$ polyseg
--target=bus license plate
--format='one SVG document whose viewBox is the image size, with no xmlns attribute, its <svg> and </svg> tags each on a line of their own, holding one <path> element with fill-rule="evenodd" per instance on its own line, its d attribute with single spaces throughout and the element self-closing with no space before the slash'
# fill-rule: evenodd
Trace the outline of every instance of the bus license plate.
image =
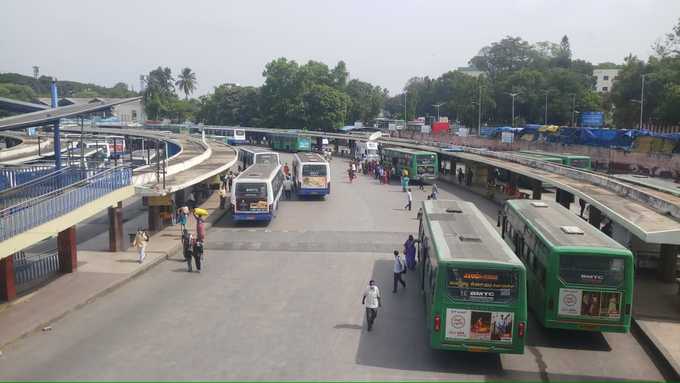
<svg viewBox="0 0 680 383">
<path fill-rule="evenodd" d="M 486 347 L 468 347 L 467 351 L 472 352 L 486 352 L 490 349 Z"/>
<path fill-rule="evenodd" d="M 600 326 L 596 324 L 579 324 L 577 327 L 580 329 L 588 330 L 592 331 L 596 331 L 600 329 Z"/>
</svg>

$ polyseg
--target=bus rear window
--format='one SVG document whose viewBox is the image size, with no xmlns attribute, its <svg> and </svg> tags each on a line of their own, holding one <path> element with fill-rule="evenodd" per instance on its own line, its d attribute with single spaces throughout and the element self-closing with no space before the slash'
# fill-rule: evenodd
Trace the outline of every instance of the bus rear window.
<svg viewBox="0 0 680 383">
<path fill-rule="evenodd" d="M 327 174 L 327 170 L 325 165 L 303 165 L 302 174 L 304 176 L 312 176 L 310 177 L 319 176 L 326 176 Z"/>
<path fill-rule="evenodd" d="M 624 280 L 624 259 L 603 256 L 585 255 L 573 255 L 568 254 L 560 256 L 560 270 L 559 272 L 561 279 L 568 283 L 609 286 L 619 286 Z"/>
<path fill-rule="evenodd" d="M 276 154 L 258 154 L 256 157 L 256 163 L 261 164 L 276 164 L 277 162 L 277 158 Z"/>
<path fill-rule="evenodd" d="M 433 165 L 434 163 L 434 156 L 418 156 L 416 159 L 417 165 Z"/>
<path fill-rule="evenodd" d="M 235 198 L 261 198 L 263 199 L 267 197 L 267 185 L 263 183 L 236 183 Z"/>
<path fill-rule="evenodd" d="M 518 277 L 517 272 L 508 270 L 471 269 L 468 268 L 449 268 L 448 273 L 448 280 L 447 284 L 449 295 L 452 299 L 475 302 L 498 303 L 510 303 L 514 301 L 517 295 L 518 283 Z"/>
<path fill-rule="evenodd" d="M 571 161 L 570 162 L 572 167 L 581 168 L 588 168 L 588 160 L 586 159 L 571 159 Z"/>
</svg>

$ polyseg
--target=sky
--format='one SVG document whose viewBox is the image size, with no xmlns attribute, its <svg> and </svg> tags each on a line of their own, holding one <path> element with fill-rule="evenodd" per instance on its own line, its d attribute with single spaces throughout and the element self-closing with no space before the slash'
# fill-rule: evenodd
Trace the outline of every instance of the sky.
<svg viewBox="0 0 680 383">
<path fill-rule="evenodd" d="M 508 35 L 521 37 L 531 43 L 542 41 L 558 42 L 565 33 L 570 39 L 573 56 L 595 63 L 609 61 L 619 63 L 630 53 L 645 59 L 652 53 L 650 46 L 657 39 L 670 32 L 680 17 L 680 0 L 436 0 L 422 1 L 390 0 L 250 0 L 232 1 L 124 0 L 106 1 L 64 0 L 0 0 L 0 71 L 32 75 L 32 66 L 39 65 L 41 75 L 108 86 L 124 81 L 139 90 L 139 76 L 159 66 L 168 66 L 176 74 L 185 66 L 195 71 L 198 81 L 197 95 L 207 94 L 221 83 L 260 86 L 264 80 L 262 74 L 265 64 L 281 56 L 303 63 L 313 59 L 334 66 L 340 59 L 346 62 L 350 76 L 387 88 L 391 94 L 399 93 L 409 78 L 416 76 L 437 77 L 447 71 L 463 66 L 483 47 Z"/>
</svg>

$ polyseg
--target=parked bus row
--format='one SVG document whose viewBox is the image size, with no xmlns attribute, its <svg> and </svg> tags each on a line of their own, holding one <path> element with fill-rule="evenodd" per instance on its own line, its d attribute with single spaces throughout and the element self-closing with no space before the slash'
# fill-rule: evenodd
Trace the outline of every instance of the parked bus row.
<svg viewBox="0 0 680 383">
<path fill-rule="evenodd" d="M 610 332 L 626 332 L 630 329 L 633 288 L 633 257 L 631 252 L 557 203 L 525 200 L 510 200 L 504 206 L 500 235 L 472 203 L 455 201 L 424 201 L 418 236 L 419 280 L 426 308 L 428 339 L 430 346 L 437 349 L 501 353 L 523 353 L 527 328 L 527 308 L 531 309 L 540 324 L 547 328 Z"/>
<path fill-rule="evenodd" d="M 290 175 L 294 191 L 299 196 L 325 196 L 330 194 L 331 183 L 329 163 L 319 154 L 303 152 L 295 154 L 291 174 L 286 175 L 277 152 L 258 147 L 243 146 L 238 149 L 239 168 L 244 170 L 233 180 L 231 202 L 233 213 L 233 220 L 238 221 L 271 221 L 278 206 L 282 195 L 286 177 Z"/>
</svg>

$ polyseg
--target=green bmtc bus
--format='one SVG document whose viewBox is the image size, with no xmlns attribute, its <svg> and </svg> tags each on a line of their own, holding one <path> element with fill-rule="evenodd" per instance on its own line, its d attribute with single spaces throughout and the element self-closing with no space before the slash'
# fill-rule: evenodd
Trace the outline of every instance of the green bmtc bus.
<svg viewBox="0 0 680 383">
<path fill-rule="evenodd" d="M 395 176 L 402 174 L 404 168 L 408 170 L 408 175 L 411 180 L 421 181 L 429 181 L 434 180 L 438 177 L 439 167 L 437 154 L 432 152 L 415 150 L 404 148 L 385 148 L 382 152 L 382 160 L 384 165 L 393 165 L 396 170 Z"/>
<path fill-rule="evenodd" d="M 522 354 L 524 350 L 527 312 L 525 267 L 503 240 L 495 229 L 474 205 L 469 202 L 438 200 L 423 201 L 423 213 L 420 224 L 418 248 L 420 283 L 425 303 L 426 320 L 430 347 L 437 349 L 482 352 Z"/>
<path fill-rule="evenodd" d="M 634 273 L 633 256 L 631 252 L 596 228 L 556 202 L 548 201 L 510 200 L 505 204 L 502 222 L 502 236 L 527 267 L 529 305 L 539 321 L 544 327 L 607 332 L 627 332 L 630 327 Z"/>
<path fill-rule="evenodd" d="M 559 158 L 563 165 L 569 166 L 582 169 L 592 170 L 591 157 L 582 155 L 578 155 L 567 153 L 551 153 L 539 151 L 526 151 L 524 150 L 519 152 L 525 155 L 529 155 L 550 158 Z"/>
<path fill-rule="evenodd" d="M 307 152 L 311 151 L 311 138 L 308 136 L 300 135 L 294 132 L 275 133 L 271 135 L 271 148 L 275 150 L 290 152 Z"/>
</svg>

